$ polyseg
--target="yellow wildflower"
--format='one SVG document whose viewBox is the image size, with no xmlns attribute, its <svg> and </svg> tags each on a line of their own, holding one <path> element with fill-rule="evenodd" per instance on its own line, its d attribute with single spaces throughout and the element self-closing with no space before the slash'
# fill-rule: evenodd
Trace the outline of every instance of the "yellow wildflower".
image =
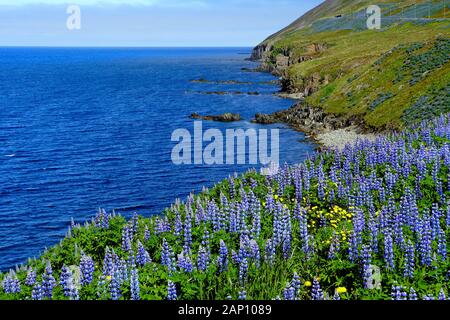
<svg viewBox="0 0 450 320">
<path fill-rule="evenodd" d="M 107 278 L 106 279 L 109 281 L 113 278 L 109 275 L 105 277 Z"/>
<path fill-rule="evenodd" d="M 306 281 L 304 285 L 306 286 L 304 287 L 311 287 L 312 285 L 313 284 L 309 281 Z"/>
<path fill-rule="evenodd" d="M 344 287 L 339 287 L 335 290 L 340 294 L 348 292 L 346 291 L 348 290 Z"/>
<path fill-rule="evenodd" d="M 277 194 L 275 194 L 274 197 L 275 201 L 276 200 L 279 198 Z"/>
</svg>

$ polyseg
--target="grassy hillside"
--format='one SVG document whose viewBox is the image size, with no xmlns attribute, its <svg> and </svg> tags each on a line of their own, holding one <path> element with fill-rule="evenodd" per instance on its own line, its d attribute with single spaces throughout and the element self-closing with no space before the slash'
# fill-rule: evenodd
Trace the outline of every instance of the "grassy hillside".
<svg viewBox="0 0 450 320">
<path fill-rule="evenodd" d="M 366 124 L 375 129 L 398 129 L 419 119 L 430 118 L 442 112 L 450 111 L 449 91 L 450 69 L 450 25 L 448 20 L 443 19 L 447 13 L 442 1 L 421 4 L 416 1 L 402 1 L 394 5 L 385 1 L 380 5 L 383 9 L 382 30 L 368 30 L 365 26 L 366 19 L 361 8 L 367 5 L 366 1 L 326 1 L 326 2 L 262 44 L 264 51 L 261 55 L 265 68 L 283 76 L 283 90 L 293 93 L 304 93 L 307 103 L 314 107 L 323 108 L 326 112 L 346 117 L 357 116 L 365 120 Z M 337 13 L 343 17 L 336 18 Z"/>
</svg>

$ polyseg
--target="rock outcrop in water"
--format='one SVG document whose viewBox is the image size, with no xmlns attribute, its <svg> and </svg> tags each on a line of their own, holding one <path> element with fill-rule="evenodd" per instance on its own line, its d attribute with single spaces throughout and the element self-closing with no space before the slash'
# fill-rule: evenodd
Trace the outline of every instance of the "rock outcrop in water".
<svg viewBox="0 0 450 320">
<path fill-rule="evenodd" d="M 241 121 L 241 117 L 240 114 L 226 113 L 219 115 L 209 115 L 203 116 L 197 113 L 192 113 L 194 114 L 191 114 L 190 118 L 210 121 L 227 122 L 232 122 Z"/>
</svg>

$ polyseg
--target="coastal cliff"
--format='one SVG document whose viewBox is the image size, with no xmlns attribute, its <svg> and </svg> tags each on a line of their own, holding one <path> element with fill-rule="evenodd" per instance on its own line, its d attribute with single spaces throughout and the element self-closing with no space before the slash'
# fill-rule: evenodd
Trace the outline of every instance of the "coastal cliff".
<svg viewBox="0 0 450 320">
<path fill-rule="evenodd" d="M 255 122 L 263 123 L 284 122 L 313 136 L 339 129 L 351 128 L 359 133 L 399 131 L 406 126 L 425 119 L 430 119 L 450 110 L 450 100 L 447 93 L 450 87 L 450 32 L 444 16 L 446 8 L 444 4 L 430 4 L 423 0 L 413 5 L 407 1 L 380 5 L 382 12 L 382 30 L 367 30 L 366 1 L 326 1 L 321 5 L 312 10 L 284 29 L 271 36 L 254 48 L 250 59 L 260 62 L 259 71 L 269 72 L 281 78 L 281 96 L 301 98 L 292 108 L 269 115 L 256 115 Z M 413 15 L 417 15 L 417 20 L 405 20 Z M 392 14 L 394 6 L 397 13 Z"/>
</svg>

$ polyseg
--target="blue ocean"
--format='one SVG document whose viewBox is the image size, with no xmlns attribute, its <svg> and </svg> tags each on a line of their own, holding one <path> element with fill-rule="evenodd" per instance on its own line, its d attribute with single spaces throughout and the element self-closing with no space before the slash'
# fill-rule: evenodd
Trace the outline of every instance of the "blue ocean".
<svg viewBox="0 0 450 320">
<path fill-rule="evenodd" d="M 0 269 L 4 270 L 27 261 L 27 257 L 37 257 L 44 249 L 59 242 L 67 231 L 71 218 L 80 223 L 91 218 L 100 207 L 128 216 L 135 212 L 147 216 L 159 214 L 177 198 L 185 198 L 191 192 L 198 192 L 233 174 L 247 171 L 255 165 L 175 165 L 171 160 L 171 152 L 176 143 L 170 140 L 174 129 L 183 128 L 193 131 L 193 120 L 188 117 L 192 113 L 207 114 L 240 113 L 243 121 L 230 123 L 203 122 L 204 129 L 216 128 L 222 131 L 235 128 L 280 129 L 280 160 L 291 164 L 300 162 L 313 153 L 315 146 L 300 133 L 281 125 L 262 126 L 250 123 L 256 112 L 268 113 L 289 107 L 294 102 L 272 95 L 279 90 L 271 74 L 247 72 L 257 64 L 245 60 L 250 56 L 250 48 L 203 49 L 197 48 L 188 49 L 62 48 L 0 48 Z M 217 91 L 228 92 L 240 92 L 243 94 L 204 94 Z M 259 95 L 245 94 L 258 91 Z M 204 78 L 206 82 L 194 82 Z"/>
</svg>

